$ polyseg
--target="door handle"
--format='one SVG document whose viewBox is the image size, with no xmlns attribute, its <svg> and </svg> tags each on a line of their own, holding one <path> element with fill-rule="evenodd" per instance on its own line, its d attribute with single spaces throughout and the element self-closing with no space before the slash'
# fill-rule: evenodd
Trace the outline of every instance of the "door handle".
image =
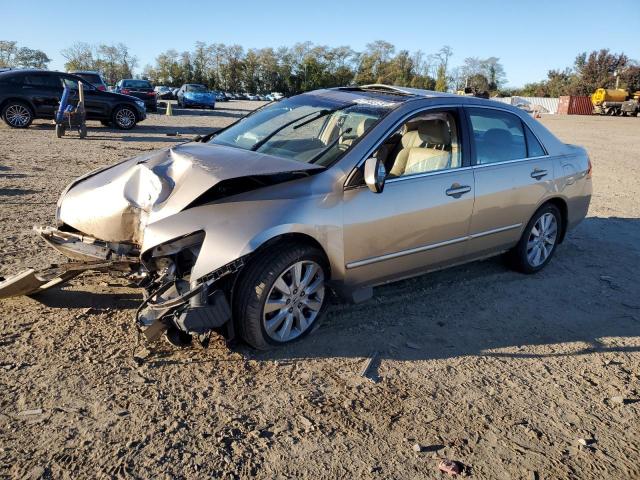
<svg viewBox="0 0 640 480">
<path fill-rule="evenodd" d="M 445 191 L 446 195 L 449 196 L 456 198 L 461 198 L 459 197 L 471 191 L 471 186 L 461 185 L 457 183 L 453 183 L 450 188 Z"/>
<path fill-rule="evenodd" d="M 543 169 L 540 169 L 536 168 L 531 172 L 530 176 L 535 179 L 538 180 L 541 178 L 542 178 L 548 174 L 548 171 Z"/>
</svg>

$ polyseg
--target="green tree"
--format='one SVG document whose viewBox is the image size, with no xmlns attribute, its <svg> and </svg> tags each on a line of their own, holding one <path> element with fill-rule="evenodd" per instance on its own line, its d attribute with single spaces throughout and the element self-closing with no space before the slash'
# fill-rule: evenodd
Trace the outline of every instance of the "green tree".
<svg viewBox="0 0 640 480">
<path fill-rule="evenodd" d="M 435 90 L 441 92 L 446 92 L 448 83 L 446 75 L 446 68 L 444 64 L 438 66 L 436 81 L 435 84 Z"/>
<path fill-rule="evenodd" d="M 27 47 L 21 47 L 16 51 L 14 61 L 15 65 L 22 68 L 29 68 L 46 69 L 51 60 L 49 58 L 43 51 L 31 49 Z"/>
<path fill-rule="evenodd" d="M 0 67 L 10 67 L 14 65 L 14 58 L 17 51 L 17 41 L 8 41 L 4 40 L 0 42 Z"/>
</svg>

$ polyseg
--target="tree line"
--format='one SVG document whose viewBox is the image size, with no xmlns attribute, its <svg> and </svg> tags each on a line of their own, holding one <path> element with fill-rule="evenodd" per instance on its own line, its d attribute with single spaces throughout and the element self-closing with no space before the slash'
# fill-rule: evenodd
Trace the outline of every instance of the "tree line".
<svg viewBox="0 0 640 480">
<path fill-rule="evenodd" d="M 180 52 L 170 49 L 158 55 L 153 65 L 146 65 L 139 76 L 148 79 L 157 85 L 179 86 L 185 83 L 201 83 L 214 90 L 263 92 L 277 91 L 290 95 L 314 89 L 355 84 L 381 83 L 443 91 L 477 82 L 486 89 L 497 90 L 505 81 L 504 69 L 495 56 L 487 59 L 467 58 L 461 67 L 451 68 L 450 63 L 453 52 L 449 46 L 444 46 L 436 52 L 398 50 L 389 42 L 379 40 L 368 44 L 361 53 L 348 46 L 329 47 L 308 42 L 297 43 L 290 47 L 244 49 L 241 45 L 233 44 L 197 42 L 192 50 Z M 108 84 L 131 75 L 138 62 L 123 44 L 93 46 L 86 43 L 77 43 L 62 51 L 66 70 L 79 69 L 102 71 Z"/>
<path fill-rule="evenodd" d="M 153 64 L 147 65 L 135 76 L 139 61 L 124 43 L 92 45 L 81 41 L 61 51 L 67 70 L 99 70 L 110 85 L 123 78 L 143 77 L 158 85 L 179 86 L 185 83 L 202 83 L 215 90 L 261 92 L 277 91 L 290 95 L 314 89 L 355 84 L 381 83 L 442 91 L 459 91 L 467 87 L 501 96 L 515 95 L 556 97 L 562 95 L 589 95 L 597 88 L 622 88 L 632 91 L 640 90 L 640 65 L 623 53 L 614 53 L 606 49 L 579 54 L 571 67 L 549 71 L 545 80 L 525 84 L 522 88 L 506 88 L 506 73 L 498 57 L 468 57 L 453 68 L 451 60 L 454 54 L 450 46 L 444 46 L 435 52 L 399 50 L 389 42 L 378 40 L 366 45 L 364 51 L 356 51 L 348 46 L 331 47 L 303 42 L 291 46 L 244 49 L 241 45 L 233 44 L 197 42 L 192 50 L 179 52 L 173 49 L 160 53 Z M 46 68 L 51 60 L 43 51 L 18 46 L 16 41 L 0 41 L 0 67 Z"/>
<path fill-rule="evenodd" d="M 572 67 L 568 67 L 563 70 L 550 70 L 547 75 L 547 79 L 538 82 L 526 83 L 522 89 L 513 89 L 501 92 L 506 95 L 536 96 L 545 97 L 556 97 L 564 95 L 589 95 L 599 88 L 621 88 L 631 92 L 640 91 L 640 64 L 622 53 L 612 53 L 608 48 L 595 51 L 582 53 L 577 56 Z"/>
</svg>

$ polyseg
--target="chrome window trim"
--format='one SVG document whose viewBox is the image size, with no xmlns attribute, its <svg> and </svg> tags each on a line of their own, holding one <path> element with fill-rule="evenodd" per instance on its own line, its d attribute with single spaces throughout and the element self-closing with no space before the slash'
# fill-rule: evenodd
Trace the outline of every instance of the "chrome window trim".
<svg viewBox="0 0 640 480">
<path fill-rule="evenodd" d="M 486 236 L 503 232 L 518 228 L 522 226 L 522 223 L 519 223 L 485 231 L 456 238 L 445 241 L 413 248 L 383 255 L 360 260 L 346 264 L 346 269 L 351 269 L 376 263 L 383 261 L 439 248 Z"/>
<path fill-rule="evenodd" d="M 462 167 L 445 169 L 419 173 L 408 175 L 404 175 L 396 177 L 389 178 L 385 180 L 385 184 L 394 183 L 407 180 L 412 180 L 418 178 L 426 177 L 443 174 L 470 170 L 473 168 L 470 166 L 466 167 Z"/>
<path fill-rule="evenodd" d="M 473 165 L 472 168 L 476 169 L 477 168 L 485 168 L 487 167 L 508 164 L 522 162 L 532 160 L 537 160 L 550 158 L 551 156 L 547 154 L 543 156 L 529 157 L 521 158 L 516 159 L 490 163 L 480 164 Z"/>
</svg>

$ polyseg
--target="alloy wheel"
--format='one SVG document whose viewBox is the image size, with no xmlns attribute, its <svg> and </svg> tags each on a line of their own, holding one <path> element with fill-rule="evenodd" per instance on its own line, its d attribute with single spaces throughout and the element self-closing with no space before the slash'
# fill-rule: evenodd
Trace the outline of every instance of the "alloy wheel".
<svg viewBox="0 0 640 480">
<path fill-rule="evenodd" d="M 543 264 L 550 256 L 556 243 L 558 231 L 558 225 L 556 217 L 551 213 L 547 212 L 540 216 L 532 228 L 527 243 L 527 260 L 532 267 L 537 267 Z"/>
<path fill-rule="evenodd" d="M 116 114 L 115 118 L 118 125 L 124 128 L 128 128 L 132 126 L 135 122 L 135 113 L 130 110 L 126 108 L 121 108 Z"/>
<path fill-rule="evenodd" d="M 31 113 L 28 108 L 23 105 L 15 104 L 11 105 L 6 109 L 5 114 L 6 121 L 12 126 L 17 127 L 22 127 L 27 126 L 31 119 Z"/>
<path fill-rule="evenodd" d="M 325 298 L 324 275 L 322 267 L 314 261 L 304 260 L 295 263 L 285 270 L 275 281 L 268 295 L 263 308 L 263 327 L 269 337 L 279 342 L 287 342 L 298 337 L 311 327 L 321 310 Z"/>
</svg>

